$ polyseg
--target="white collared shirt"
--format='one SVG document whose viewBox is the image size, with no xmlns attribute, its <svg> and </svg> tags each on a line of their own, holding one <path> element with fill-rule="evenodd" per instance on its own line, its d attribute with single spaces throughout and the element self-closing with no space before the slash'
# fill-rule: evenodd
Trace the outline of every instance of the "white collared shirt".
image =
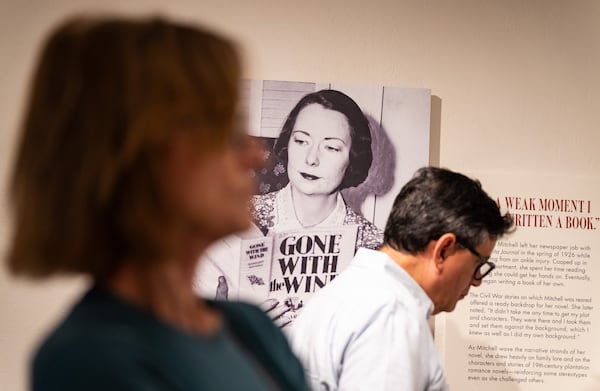
<svg viewBox="0 0 600 391">
<path fill-rule="evenodd" d="M 406 272 L 384 253 L 361 248 L 346 270 L 324 288 L 315 294 L 292 326 L 289 334 L 292 346 L 305 366 L 308 378 L 314 390 L 370 390 L 435 391 L 448 389 L 438 353 L 435 348 L 428 322 L 433 306 L 431 301 L 422 289 Z"/>
</svg>

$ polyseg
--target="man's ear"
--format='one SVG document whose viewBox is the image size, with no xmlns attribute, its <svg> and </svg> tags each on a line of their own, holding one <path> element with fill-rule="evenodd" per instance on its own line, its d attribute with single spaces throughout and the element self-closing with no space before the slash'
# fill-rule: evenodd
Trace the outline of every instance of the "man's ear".
<svg viewBox="0 0 600 391">
<path fill-rule="evenodd" d="M 455 234 L 451 233 L 445 233 L 435 242 L 433 250 L 433 255 L 435 262 L 436 267 L 440 270 L 443 268 L 445 260 L 453 249 L 456 242 L 456 238 Z"/>
</svg>

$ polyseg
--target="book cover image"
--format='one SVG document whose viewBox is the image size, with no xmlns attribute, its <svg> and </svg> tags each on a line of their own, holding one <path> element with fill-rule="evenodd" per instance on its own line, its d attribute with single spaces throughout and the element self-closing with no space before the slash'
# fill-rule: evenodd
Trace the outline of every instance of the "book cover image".
<svg viewBox="0 0 600 391">
<path fill-rule="evenodd" d="M 238 297 L 255 303 L 259 303 L 268 297 L 270 281 L 270 274 L 273 258 L 273 237 L 269 236 L 246 239 L 241 241 L 239 263 L 240 267 L 239 282 L 239 289 L 240 293 Z"/>
<path fill-rule="evenodd" d="M 268 290 L 268 297 L 276 299 L 291 311 L 287 316 L 293 320 L 313 294 L 330 282 L 344 269 L 353 257 L 358 227 L 349 225 L 340 227 L 323 227 L 315 228 L 309 232 L 302 230 L 277 232 L 272 235 L 273 241 L 273 247 Z"/>
</svg>

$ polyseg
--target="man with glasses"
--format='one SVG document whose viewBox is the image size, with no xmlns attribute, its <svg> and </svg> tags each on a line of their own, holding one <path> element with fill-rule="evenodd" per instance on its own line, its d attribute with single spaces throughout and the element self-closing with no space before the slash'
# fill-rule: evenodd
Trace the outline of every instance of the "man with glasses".
<svg viewBox="0 0 600 391">
<path fill-rule="evenodd" d="M 347 269 L 314 296 L 292 326 L 290 336 L 294 349 L 304 363 L 314 390 L 447 390 L 446 381 L 428 324 L 429 317 L 443 311 L 453 311 L 458 301 L 467 295 L 471 286 L 477 287 L 496 266 L 489 260 L 497 240 L 512 228 L 514 219 L 508 214 L 502 215 L 495 201 L 488 196 L 479 183 L 463 175 L 446 169 L 427 167 L 419 170 L 397 195 L 386 225 L 383 244 L 379 251 L 359 249 Z"/>
</svg>

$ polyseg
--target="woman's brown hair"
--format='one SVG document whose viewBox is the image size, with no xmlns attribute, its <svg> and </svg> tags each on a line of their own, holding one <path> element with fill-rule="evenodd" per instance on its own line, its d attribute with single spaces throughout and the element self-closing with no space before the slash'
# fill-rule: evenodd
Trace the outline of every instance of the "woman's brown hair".
<svg viewBox="0 0 600 391">
<path fill-rule="evenodd" d="M 238 55 L 231 42 L 201 28 L 176 24 L 162 19 L 74 18 L 59 26 L 51 35 L 43 48 L 33 80 L 23 122 L 11 186 L 14 225 L 14 235 L 8 255 L 9 268 L 15 273 L 38 277 L 59 273 L 86 273 L 100 280 L 109 277 L 124 259 L 152 262 L 169 256 L 170 243 L 168 219 L 156 173 L 161 149 L 174 131 L 193 131 L 198 136 L 199 152 L 227 142 L 230 137 L 236 108 L 240 70 Z"/>
</svg>

